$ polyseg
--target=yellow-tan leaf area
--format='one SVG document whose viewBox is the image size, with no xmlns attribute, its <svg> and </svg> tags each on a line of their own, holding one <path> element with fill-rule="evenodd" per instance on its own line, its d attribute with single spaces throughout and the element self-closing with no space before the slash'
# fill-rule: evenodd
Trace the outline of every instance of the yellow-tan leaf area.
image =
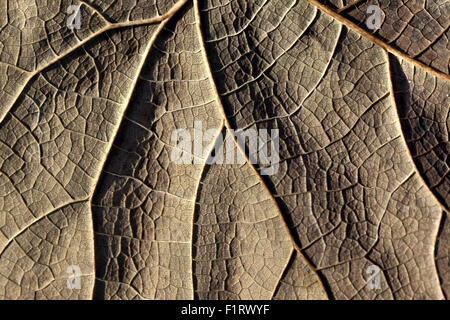
<svg viewBox="0 0 450 320">
<path fill-rule="evenodd" d="M 0 299 L 445 299 L 449 293 L 449 207 L 450 203 L 449 132 L 450 123 L 448 30 L 450 9 L 448 1 L 393 1 L 243 0 L 220 1 L 212 0 L 33 1 L 9 0 L 0 2 Z M 272 175 L 264 175 L 253 148 L 239 146 L 231 132 L 235 130 L 279 130 L 279 160 Z M 189 156 L 191 163 L 178 164 L 172 157 L 181 148 L 173 138 L 178 129 L 194 137 L 207 136 Z M 367 7 L 379 4 L 384 15 L 380 30 L 366 29 Z M 221 142 L 243 163 L 210 163 Z M 70 4 L 81 9 L 81 28 L 67 27 Z M 73 270 L 78 270 L 79 289 L 70 288 Z M 374 268 L 380 272 L 376 288 L 368 280 Z"/>
</svg>

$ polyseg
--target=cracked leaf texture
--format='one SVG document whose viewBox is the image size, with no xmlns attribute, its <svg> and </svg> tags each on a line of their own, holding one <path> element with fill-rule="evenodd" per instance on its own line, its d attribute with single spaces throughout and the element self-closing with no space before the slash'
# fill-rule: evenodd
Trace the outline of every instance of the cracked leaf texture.
<svg viewBox="0 0 450 320">
<path fill-rule="evenodd" d="M 450 293 L 450 232 L 448 215 L 450 208 L 450 109 L 449 44 L 450 2 L 446 0 L 397 1 L 387 0 L 147 0 L 70 0 L 44 1 L 2 0 L 0 4 L 0 299 L 381 299 L 447 299 Z M 237 143 L 230 131 L 240 129 L 279 130 L 279 166 L 273 175 L 263 175 L 263 166 L 248 159 L 258 158 L 251 147 Z M 192 136 L 207 135 L 189 155 L 193 163 L 179 164 L 170 156 L 180 148 L 172 138 L 174 130 L 185 130 Z M 375 4 L 383 11 L 380 30 L 366 28 L 367 7 Z M 209 161 L 221 144 L 227 146 L 225 153 L 240 156 L 242 163 L 222 164 Z M 70 4 L 79 8 L 80 28 L 67 28 Z M 380 271 L 378 288 L 370 287 L 368 269 L 375 267 Z M 69 288 L 71 267 L 77 266 L 80 289 Z"/>
</svg>

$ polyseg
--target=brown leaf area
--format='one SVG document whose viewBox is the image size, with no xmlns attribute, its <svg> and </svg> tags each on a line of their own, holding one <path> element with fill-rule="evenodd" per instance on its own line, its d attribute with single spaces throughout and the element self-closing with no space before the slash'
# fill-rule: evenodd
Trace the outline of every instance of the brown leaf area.
<svg viewBox="0 0 450 320">
<path fill-rule="evenodd" d="M 450 3 L 445 0 L 426 1 L 428 0 L 408 1 L 384 0 L 353 0 L 349 1 L 345 0 L 335 0 L 331 1 L 320 1 L 324 4 L 336 9 L 342 17 L 354 22 L 374 35 L 390 46 L 396 48 L 420 62 L 438 71 L 448 75 L 450 71 L 449 67 L 450 59 L 449 41 L 450 33 Z M 366 24 L 368 8 L 373 5 L 378 6 L 382 13 L 382 24 L 380 29 L 376 30 L 370 30 Z"/>
<path fill-rule="evenodd" d="M 450 2 L 442 0 L 427 1 L 203 0 L 32 1 L 10 0 L 0 2 L 0 299 L 447 299 L 450 291 L 450 239 L 448 214 L 450 209 L 450 126 L 449 29 Z M 252 162 L 256 151 L 238 144 L 229 132 L 236 130 L 279 130 L 279 158 L 274 175 L 263 175 L 264 166 Z M 175 130 L 207 135 L 192 152 L 192 163 L 176 163 L 171 156 L 179 147 L 172 139 Z M 226 152 L 244 160 L 234 165 L 208 162 L 222 139 Z M 383 12 L 382 26 L 376 31 L 366 29 L 367 7 L 376 4 Z M 67 28 L 70 5 L 80 9 L 80 28 Z M 70 287 L 73 272 L 77 273 L 79 288 Z M 372 282 L 373 270 L 378 270 L 376 282 Z"/>
</svg>

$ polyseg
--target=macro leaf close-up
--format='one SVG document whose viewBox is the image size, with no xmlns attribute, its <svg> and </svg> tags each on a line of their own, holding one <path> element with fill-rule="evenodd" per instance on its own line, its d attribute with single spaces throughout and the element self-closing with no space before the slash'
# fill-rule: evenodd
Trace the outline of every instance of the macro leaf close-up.
<svg viewBox="0 0 450 320">
<path fill-rule="evenodd" d="M 367 300 L 445 300 L 450 298 L 450 15 L 450 0 L 0 0 L 0 300 L 9 300 Z"/>
</svg>

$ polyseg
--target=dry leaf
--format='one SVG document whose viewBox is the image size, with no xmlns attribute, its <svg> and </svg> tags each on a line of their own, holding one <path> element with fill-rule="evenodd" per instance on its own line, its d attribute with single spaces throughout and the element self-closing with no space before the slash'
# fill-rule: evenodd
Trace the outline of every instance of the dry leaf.
<svg viewBox="0 0 450 320">
<path fill-rule="evenodd" d="M 449 231 L 450 190 L 449 157 L 450 98 L 449 47 L 450 2 L 444 0 L 412 1 L 338 0 L 328 1 L 306 0 L 178 0 L 39 1 L 9 0 L 0 2 L 0 297 L 4 299 L 445 299 L 450 294 Z M 261 151 L 239 143 L 232 129 L 279 132 L 279 159 L 273 174 L 265 174 L 266 164 L 255 162 Z M 179 164 L 171 156 L 180 151 L 172 136 L 178 129 L 203 140 L 192 149 L 192 162 Z M 234 155 L 235 163 L 210 162 L 222 145 L 226 156 Z M 379 28 L 372 30 L 367 20 L 370 10 L 380 10 Z"/>
</svg>

